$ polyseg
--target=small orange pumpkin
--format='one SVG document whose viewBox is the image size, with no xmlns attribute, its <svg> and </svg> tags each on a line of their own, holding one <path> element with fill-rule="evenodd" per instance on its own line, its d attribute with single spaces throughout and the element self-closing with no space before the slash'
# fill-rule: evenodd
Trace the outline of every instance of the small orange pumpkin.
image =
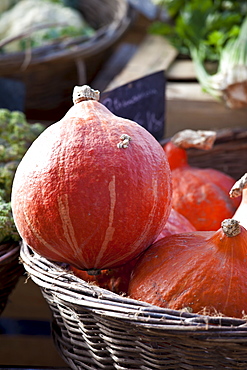
<svg viewBox="0 0 247 370">
<path fill-rule="evenodd" d="M 172 207 L 170 214 L 166 223 L 163 229 L 157 238 L 156 241 L 166 236 L 184 232 L 194 231 L 196 230 L 194 226 L 182 215 L 173 208 Z"/>
<path fill-rule="evenodd" d="M 184 233 L 168 236 L 156 242 L 145 251 L 134 268 L 129 286 L 129 294 L 131 298 L 144 301 L 159 306 L 177 310 L 188 308 L 197 313 L 205 310 L 213 312 L 215 311 L 224 315 L 241 318 L 247 311 L 247 302 L 246 298 L 247 288 L 247 231 L 238 221 L 231 219 L 222 221 L 222 227 L 216 231 L 200 231 Z"/>
<path fill-rule="evenodd" d="M 236 209 L 239 204 L 239 200 L 235 199 L 230 199 L 229 192 L 235 181 L 232 177 L 220 171 L 210 168 L 203 169 L 189 165 L 186 150 L 184 148 L 192 147 L 194 143 L 187 143 L 187 138 L 185 134 L 182 140 L 178 134 L 163 147 L 166 152 L 172 173 L 173 192 L 172 197 L 172 207 L 181 214 L 186 217 L 197 230 L 204 231 L 211 230 L 216 231 L 220 226 L 223 219 L 232 217 Z M 199 147 L 205 149 L 211 149 L 207 141 L 207 147 L 203 146 L 203 140 Z M 199 131 L 199 136 L 206 131 Z M 184 130 L 189 131 L 188 135 L 190 135 L 191 130 Z"/>
</svg>

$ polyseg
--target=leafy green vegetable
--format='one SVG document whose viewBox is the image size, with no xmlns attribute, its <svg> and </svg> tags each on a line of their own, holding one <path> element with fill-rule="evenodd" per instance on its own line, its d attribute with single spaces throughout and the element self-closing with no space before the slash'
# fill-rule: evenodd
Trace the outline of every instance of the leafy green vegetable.
<svg viewBox="0 0 247 370">
<path fill-rule="evenodd" d="M 19 49 L 22 51 L 28 48 L 34 48 L 43 45 L 48 42 L 59 41 L 70 38 L 83 37 L 81 36 L 89 37 L 93 36 L 96 32 L 90 26 L 86 26 L 78 28 L 71 26 L 61 28 L 55 27 L 48 27 L 45 31 L 41 32 L 38 31 L 33 33 L 31 36 L 23 38 L 19 43 Z"/>
<path fill-rule="evenodd" d="M 19 163 L 19 161 L 13 161 L 2 164 L 1 162 L 0 166 L 0 189 L 2 192 L 2 197 L 7 203 L 10 199 L 11 189 L 14 176 L 17 167 Z"/>
<path fill-rule="evenodd" d="M 30 124 L 26 121 L 26 117 L 22 112 L 16 111 L 12 112 L 6 109 L 0 109 L 0 243 L 6 242 L 8 240 L 19 240 L 19 236 L 15 227 L 12 215 L 10 202 L 12 183 L 18 165 L 23 156 L 31 144 L 45 128 L 42 124 L 38 123 Z"/>
<path fill-rule="evenodd" d="M 3 243 L 10 241 L 18 241 L 20 238 L 15 226 L 12 214 L 11 206 L 10 202 L 6 203 L 0 196 L 0 242 Z"/>
<path fill-rule="evenodd" d="M 247 15 L 241 26 L 239 34 L 237 38 L 233 37 L 229 39 L 220 54 L 220 59 L 218 65 L 218 69 L 216 73 L 211 75 L 206 70 L 198 48 L 191 49 L 192 56 L 195 66 L 198 79 L 203 89 L 213 96 L 224 100 L 227 106 L 231 108 L 238 108 L 247 107 Z"/>
<path fill-rule="evenodd" d="M 150 32 L 166 36 L 174 46 L 178 49 L 181 54 L 186 54 L 190 56 L 194 63 L 197 77 L 204 91 L 208 92 L 213 96 L 218 99 L 224 100 L 227 105 L 232 108 L 247 107 L 247 3 L 243 1 L 209 0 L 185 0 L 153 0 L 166 10 L 170 17 L 170 21 L 154 22 L 150 29 Z M 207 61 L 214 61 L 217 65 L 217 72 L 213 74 L 207 70 Z"/>
<path fill-rule="evenodd" d="M 200 50 L 201 55 L 204 60 L 219 61 L 221 50 L 230 38 L 238 36 L 241 26 L 247 11 L 247 5 L 245 1 L 205 0 L 204 1 L 198 0 L 158 0 L 154 1 L 159 4 L 162 8 L 166 10 L 170 18 L 170 22 L 166 22 L 166 27 L 164 27 L 164 21 L 157 21 L 152 24 L 149 31 L 156 34 L 161 34 L 167 37 L 170 41 L 179 51 L 182 54 L 191 55 L 190 48 L 195 47 Z"/>
</svg>

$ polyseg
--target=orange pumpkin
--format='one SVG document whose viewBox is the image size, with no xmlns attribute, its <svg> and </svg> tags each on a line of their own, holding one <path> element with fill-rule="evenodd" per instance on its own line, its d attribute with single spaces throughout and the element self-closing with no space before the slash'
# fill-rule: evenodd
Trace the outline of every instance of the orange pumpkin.
<svg viewBox="0 0 247 370">
<path fill-rule="evenodd" d="M 156 241 L 166 236 L 175 234 L 183 232 L 195 231 L 196 230 L 194 226 L 182 215 L 173 208 L 172 207 L 170 214 L 166 223 L 163 229 L 157 238 Z"/>
<path fill-rule="evenodd" d="M 168 236 L 156 242 L 145 251 L 134 268 L 129 286 L 129 294 L 131 298 L 144 301 L 159 306 L 178 310 L 187 308 L 196 312 L 217 312 L 227 316 L 240 317 L 247 313 L 247 303 L 246 299 L 247 285 L 247 231 L 236 220 L 229 219 L 222 221 L 222 227 L 216 231 L 199 231 L 179 234 Z"/>
<path fill-rule="evenodd" d="M 172 207 L 188 219 L 193 226 L 198 230 L 203 231 L 211 230 L 216 231 L 220 226 L 223 219 L 232 217 L 240 201 L 235 199 L 230 199 L 229 192 L 235 181 L 232 177 L 220 171 L 210 168 L 203 169 L 189 165 L 187 156 L 186 149 L 177 146 L 173 141 L 169 141 L 164 147 L 165 152 L 166 152 L 172 173 L 173 192 L 172 197 Z"/>
<path fill-rule="evenodd" d="M 74 88 L 74 104 L 63 118 L 46 129 L 31 146 L 23 158 L 16 171 L 12 191 L 12 205 L 14 220 L 20 235 L 33 250 L 50 260 L 68 263 L 80 269 L 104 269 L 122 265 L 135 257 L 149 246 L 157 237 L 165 225 L 171 209 L 171 175 L 166 155 L 157 140 L 145 129 L 135 122 L 116 116 L 98 101 L 100 93 L 87 86 Z"/>
</svg>

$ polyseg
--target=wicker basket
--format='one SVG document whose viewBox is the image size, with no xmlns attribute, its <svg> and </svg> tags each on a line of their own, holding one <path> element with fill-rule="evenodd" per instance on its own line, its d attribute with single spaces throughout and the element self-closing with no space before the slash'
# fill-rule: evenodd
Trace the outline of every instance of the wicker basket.
<svg viewBox="0 0 247 370">
<path fill-rule="evenodd" d="M 193 149 L 188 150 L 188 157 L 190 165 L 198 166 L 202 168 L 210 167 L 224 172 L 228 174 L 237 180 L 247 171 L 246 163 L 247 153 L 247 129 L 239 127 L 232 128 L 219 130 L 218 129 L 215 143 L 212 149 L 208 151 Z"/>
<path fill-rule="evenodd" d="M 15 287 L 18 281 L 20 276 L 24 274 L 24 270 L 23 265 L 19 262 L 20 251 L 20 244 L 17 242 L 11 242 L 13 243 L 0 244 L 0 314 L 2 313 L 7 303 L 9 295 Z"/>
<path fill-rule="evenodd" d="M 145 370 L 166 369 L 172 370 L 211 369 L 247 369 L 247 320 L 225 317 L 217 317 L 194 314 L 187 312 L 165 309 L 121 296 L 83 281 L 66 270 L 66 265 L 51 262 L 35 253 L 23 242 L 21 249 L 21 259 L 28 274 L 36 284 L 40 287 L 44 297 L 50 307 L 53 317 L 53 333 L 54 341 L 62 357 L 72 369 L 141 369 Z M 237 158 L 237 167 L 236 176 L 241 175 L 245 172 L 245 163 L 247 156 L 247 130 L 228 131 L 220 132 L 211 155 L 210 168 L 222 161 L 219 167 L 232 169 Z M 210 152 L 203 152 L 193 161 L 198 165 L 205 165 L 210 156 Z M 203 158 L 203 153 L 208 159 Z"/>
<path fill-rule="evenodd" d="M 48 120 L 48 121 L 60 118 L 68 109 L 71 105 L 71 91 L 76 84 L 82 85 L 91 81 L 108 55 L 111 48 L 123 35 L 130 26 L 135 16 L 135 12 L 126 0 L 76 0 L 77 7 L 85 19 L 96 31 L 95 35 L 86 39 L 85 37 L 78 37 L 65 42 L 57 42 L 50 45 L 40 47 L 23 52 L 9 53 L 1 56 L 0 61 L 0 77 L 15 79 L 23 82 L 26 90 L 25 109 L 25 113 L 29 119 Z"/>
</svg>

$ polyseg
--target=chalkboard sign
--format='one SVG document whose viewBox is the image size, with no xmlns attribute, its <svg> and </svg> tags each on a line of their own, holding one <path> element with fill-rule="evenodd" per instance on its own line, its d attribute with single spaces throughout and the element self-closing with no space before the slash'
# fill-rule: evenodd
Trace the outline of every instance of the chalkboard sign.
<svg viewBox="0 0 247 370">
<path fill-rule="evenodd" d="M 157 17 L 158 13 L 158 6 L 154 4 L 155 3 L 151 0 L 128 0 L 129 3 L 141 13 L 149 19 L 153 20 L 154 19 Z"/>
<path fill-rule="evenodd" d="M 110 91 L 104 92 L 101 95 L 100 101 L 114 114 L 121 117 L 133 120 L 148 130 L 157 140 L 161 140 L 164 136 L 165 124 L 165 92 L 166 80 L 164 71 L 160 71 L 155 73 L 151 74 Z"/>
<path fill-rule="evenodd" d="M 11 111 L 24 111 L 25 99 L 25 93 L 26 95 L 25 86 L 23 82 L 14 79 L 6 78 L 0 78 L 0 108 L 3 108 L 8 109 Z"/>
</svg>

